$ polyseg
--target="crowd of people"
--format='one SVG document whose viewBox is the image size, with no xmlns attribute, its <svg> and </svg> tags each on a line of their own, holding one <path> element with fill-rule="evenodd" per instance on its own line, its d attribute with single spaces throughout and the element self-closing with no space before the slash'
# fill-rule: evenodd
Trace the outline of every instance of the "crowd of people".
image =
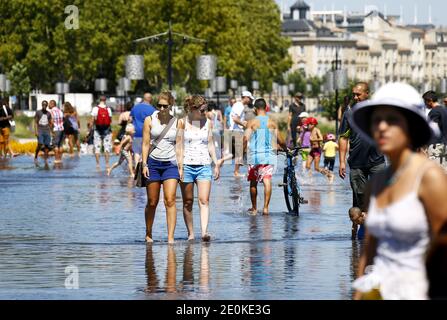
<svg viewBox="0 0 447 320">
<path fill-rule="evenodd" d="M 324 174 L 333 182 L 336 155 L 339 155 L 339 178 L 346 179 L 348 163 L 352 200 L 348 212 L 352 225 L 351 239 L 364 239 L 365 248 L 359 263 L 358 278 L 354 283 L 356 299 L 423 299 L 440 294 L 439 289 L 431 288 L 430 282 L 446 278 L 441 271 L 427 270 L 426 266 L 440 266 L 433 262 L 445 248 L 447 225 L 447 203 L 444 198 L 447 187 L 447 108 L 439 104 L 437 94 L 432 90 L 421 96 L 413 87 L 400 83 L 387 84 L 370 96 L 368 84 L 360 81 L 352 89 L 352 105 L 348 99 L 338 115 L 341 124 L 338 132 L 323 134 L 318 127 L 319 122 L 306 111 L 302 94 L 296 94 L 289 110 L 287 140 L 278 135 L 278 125 L 268 113 L 270 107 L 262 97 L 257 99 L 248 91 L 242 92 L 241 100 L 230 99 L 228 107 L 221 111 L 219 106 L 199 95 L 188 96 L 184 102 L 184 117 L 177 118 L 172 111 L 175 102 L 173 95 L 167 91 L 159 94 L 155 106 L 151 93 L 145 93 L 142 102 L 135 105 L 128 103 L 119 118 L 120 129 L 114 141 L 112 130 L 112 111 L 103 96 L 92 110 L 86 140 L 93 144 L 97 167 L 100 170 L 100 154 L 104 153 L 107 176 L 111 175 L 113 170 L 126 161 L 130 177 L 137 176 L 140 167 L 147 193 L 147 204 L 145 210 L 146 242 L 153 242 L 152 228 L 162 189 L 167 218 L 168 243 L 173 244 L 177 213 L 176 202 L 177 188 L 179 184 L 183 202 L 183 215 L 189 241 L 195 239 L 193 220 L 194 188 L 196 184 L 202 241 L 207 242 L 212 239 L 208 229 L 210 217 L 209 202 L 213 180 L 219 179 L 221 168 L 225 162 L 234 159 L 234 178 L 245 177 L 240 168 L 248 163 L 246 177 L 250 184 L 251 214 L 257 215 L 258 183 L 264 184 L 264 202 L 261 213 L 268 215 L 272 189 L 271 180 L 277 165 L 277 151 L 299 147 L 304 171 L 311 172 L 312 162 L 315 171 Z M 80 149 L 80 121 L 75 109 L 68 101 L 61 111 L 53 100 L 42 102 L 42 109 L 36 112 L 34 128 L 38 143 L 34 158 L 37 163 L 40 151 L 47 162 L 50 149 L 54 149 L 55 163 L 62 161 L 62 143 L 68 138 L 70 154 Z M 0 111 L 0 151 L 6 156 L 9 152 L 8 143 L 13 112 L 5 103 Z M 109 166 L 110 156 L 114 143 L 119 155 L 118 161 Z M 324 167 L 319 166 L 323 155 Z M 425 260 L 428 251 L 431 261 Z"/>
</svg>

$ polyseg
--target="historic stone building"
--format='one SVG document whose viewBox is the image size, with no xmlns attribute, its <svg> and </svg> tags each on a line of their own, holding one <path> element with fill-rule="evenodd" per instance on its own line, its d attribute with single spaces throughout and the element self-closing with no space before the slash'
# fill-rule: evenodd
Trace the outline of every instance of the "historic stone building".
<svg viewBox="0 0 447 320">
<path fill-rule="evenodd" d="M 291 71 L 300 70 L 308 76 L 314 76 L 323 77 L 332 67 L 337 51 L 343 67 L 347 69 L 349 78 L 381 84 L 394 81 L 401 81 L 413 84 L 423 90 L 437 87 L 442 79 L 447 77 L 447 30 L 430 24 L 426 25 L 410 25 L 404 26 L 399 16 L 386 16 L 376 10 L 363 15 L 359 14 L 348 15 L 346 11 L 316 12 L 310 12 L 310 7 L 303 1 L 297 1 L 290 9 L 290 14 L 283 15 L 283 34 L 292 40 L 292 45 L 289 50 L 293 63 Z"/>
</svg>

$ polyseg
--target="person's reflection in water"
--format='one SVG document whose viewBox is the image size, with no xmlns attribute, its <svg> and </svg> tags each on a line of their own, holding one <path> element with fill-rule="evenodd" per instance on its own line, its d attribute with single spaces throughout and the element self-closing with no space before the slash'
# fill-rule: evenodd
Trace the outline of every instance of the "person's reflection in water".
<svg viewBox="0 0 447 320">
<path fill-rule="evenodd" d="M 361 250 L 363 242 L 363 240 L 358 240 L 354 239 L 356 240 L 352 240 L 351 260 L 351 267 L 350 274 L 353 282 L 356 278 L 356 277 L 358 269 L 358 265 L 360 257 Z"/>
<path fill-rule="evenodd" d="M 54 165 L 53 169 L 56 170 L 62 170 L 63 168 L 63 164 L 61 163 L 54 163 Z"/>
<path fill-rule="evenodd" d="M 156 271 L 153 254 L 153 248 L 152 244 L 148 245 L 147 244 L 145 267 L 147 279 L 147 285 L 145 291 L 146 292 L 151 293 L 156 293 L 159 287 L 159 282 Z"/>
<path fill-rule="evenodd" d="M 320 208 L 321 210 L 321 192 L 317 190 L 312 190 L 309 194 L 309 205 L 311 210 L 313 210 L 310 212 L 317 213 L 321 213 Z"/>
<path fill-rule="evenodd" d="M 177 269 L 176 254 L 175 249 L 173 245 L 169 245 L 168 247 L 167 260 L 167 266 L 166 271 L 165 284 L 166 292 L 169 293 L 176 293 L 177 291 L 176 280 Z"/>
<path fill-rule="evenodd" d="M 193 265 L 194 261 L 193 256 L 193 244 L 190 241 L 186 247 L 184 254 L 183 272 L 182 289 L 183 292 L 193 292 L 194 290 L 194 276 Z"/>
<path fill-rule="evenodd" d="M 201 250 L 201 255 L 199 281 L 199 292 L 202 293 L 209 293 L 210 291 L 209 283 L 210 279 L 210 274 L 209 253 L 209 248 L 210 244 L 208 243 L 202 243 Z"/>
<path fill-rule="evenodd" d="M 160 287 L 160 282 L 156 270 L 152 244 L 147 244 L 145 269 L 146 269 L 147 284 L 145 292 L 150 293 L 164 293 L 173 294 L 183 292 L 193 292 L 196 290 L 200 293 L 210 293 L 210 283 L 209 244 L 203 243 L 201 247 L 199 278 L 199 284 L 198 288 L 194 288 L 194 244 L 190 243 L 185 246 L 183 266 L 183 279 L 177 284 L 177 268 L 176 247 L 171 245 L 167 247 L 166 270 L 164 287 Z"/>
<path fill-rule="evenodd" d="M 272 236 L 272 220 L 271 216 L 264 216 L 260 217 L 254 216 L 250 216 L 250 245 L 248 262 L 249 260 L 248 273 L 250 281 L 249 285 L 254 293 L 258 292 L 258 289 L 267 286 L 271 283 L 272 275 L 272 269 L 273 263 L 271 242 Z M 261 220 L 262 222 L 262 229 L 258 227 Z"/>
<path fill-rule="evenodd" d="M 295 267 L 296 259 L 296 243 L 288 241 L 284 243 L 284 258 L 285 264 L 284 271 L 284 275 L 286 279 L 293 279 L 296 274 Z M 289 239 L 293 239 L 297 236 L 298 228 L 299 217 L 294 216 L 290 215 L 285 215 L 284 222 L 284 239 L 288 240 Z"/>
</svg>

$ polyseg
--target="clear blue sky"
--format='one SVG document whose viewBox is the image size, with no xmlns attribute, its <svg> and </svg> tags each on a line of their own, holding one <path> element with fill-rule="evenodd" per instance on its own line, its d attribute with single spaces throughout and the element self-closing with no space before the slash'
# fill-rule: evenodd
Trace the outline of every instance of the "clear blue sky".
<svg viewBox="0 0 447 320">
<path fill-rule="evenodd" d="M 447 0 L 305 0 L 305 2 L 315 10 L 323 10 L 325 6 L 327 10 L 331 10 L 333 4 L 336 11 L 337 10 L 343 10 L 345 6 L 348 11 L 364 12 L 364 5 L 374 5 L 378 7 L 381 12 L 384 12 L 384 5 L 386 5 L 388 14 L 399 15 L 401 5 L 403 8 L 403 13 L 405 23 L 412 24 L 414 21 L 415 11 L 414 7 L 417 6 L 418 18 L 418 23 L 421 24 L 428 23 L 429 9 L 428 9 L 431 4 L 432 12 L 432 23 L 436 25 L 447 25 Z M 285 11 L 286 13 L 290 12 L 290 6 L 294 4 L 297 0 L 274 0 L 280 5 L 284 2 Z"/>
</svg>

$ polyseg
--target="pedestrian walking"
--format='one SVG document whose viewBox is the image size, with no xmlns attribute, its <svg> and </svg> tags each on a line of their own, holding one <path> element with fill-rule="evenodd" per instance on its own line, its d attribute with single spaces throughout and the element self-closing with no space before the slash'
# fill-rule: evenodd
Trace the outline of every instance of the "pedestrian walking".
<svg viewBox="0 0 447 320">
<path fill-rule="evenodd" d="M 112 120 L 112 112 L 111 108 L 106 105 L 106 99 L 105 95 L 100 97 L 100 102 L 97 106 L 92 109 L 91 115 L 92 117 L 91 122 L 94 126 L 94 143 L 96 164 L 96 168 L 100 170 L 100 159 L 101 149 L 104 149 L 104 154 L 106 166 L 106 170 L 110 169 L 109 162 L 110 154 L 112 150 L 112 132 L 111 128 Z"/>
<path fill-rule="evenodd" d="M 376 144 L 381 152 L 389 158 L 390 166 L 376 174 L 371 180 L 367 189 L 368 215 L 366 219 L 367 234 L 365 241 L 366 245 L 359 263 L 358 278 L 353 285 L 356 290 L 355 299 L 381 298 L 386 299 L 404 299 L 419 300 L 428 298 L 428 284 L 425 263 L 425 257 L 431 239 L 437 236 L 447 221 L 447 203 L 444 198 L 447 188 L 447 177 L 440 166 L 414 151 L 431 141 L 432 131 L 422 111 L 423 103 L 418 92 L 410 85 L 399 83 L 391 83 L 380 88 L 371 99 L 358 104 L 352 114 L 350 123 L 365 139 Z M 371 271 L 366 274 L 365 269 L 371 264 Z"/>
<path fill-rule="evenodd" d="M 289 107 L 289 111 L 287 127 L 290 133 L 293 147 L 295 148 L 297 145 L 297 140 L 298 134 L 297 127 L 301 125 L 301 120 L 300 115 L 306 111 L 306 106 L 302 101 L 304 97 L 303 94 L 299 92 L 295 94 L 293 101 Z"/>
<path fill-rule="evenodd" d="M 249 120 L 247 124 L 247 129 L 244 136 L 244 149 L 248 149 L 248 160 L 249 166 L 247 179 L 250 183 L 250 197 L 252 206 L 248 212 L 253 215 L 256 215 L 258 211 L 257 206 L 257 189 L 258 183 L 263 183 L 264 187 L 264 196 L 263 215 L 269 215 L 269 207 L 272 191 L 272 187 L 271 180 L 277 165 L 277 156 L 276 154 L 278 142 L 284 150 L 288 150 L 284 141 L 275 134 L 278 129 L 277 124 L 267 115 L 266 110 L 267 103 L 264 99 L 260 98 L 255 101 L 254 106 L 257 115 L 255 119 Z"/>
<path fill-rule="evenodd" d="M 8 153 L 10 153 L 11 158 L 15 156 L 11 149 L 9 140 L 11 132 L 11 122 L 13 121 L 14 117 L 13 111 L 11 109 L 8 105 L 6 98 L 1 102 L 0 115 L 0 159 L 3 153 L 4 158 L 6 158 Z"/>
<path fill-rule="evenodd" d="M 152 229 L 156 210 L 159 201 L 161 185 L 163 187 L 164 203 L 166 210 L 168 234 L 168 243 L 173 245 L 176 222 L 176 193 L 178 182 L 180 178 L 178 164 L 179 163 L 176 152 L 177 127 L 178 123 L 177 119 L 170 113 L 174 102 L 174 98 L 170 92 L 162 92 L 158 98 L 157 110 L 144 120 L 142 154 L 143 174 L 147 181 L 146 191 L 147 193 L 147 204 L 145 210 L 146 234 L 146 242 L 153 243 Z M 139 117 L 144 114 L 143 110 L 138 110 Z"/>
<path fill-rule="evenodd" d="M 350 168 L 349 178 L 351 187 L 353 194 L 353 200 L 352 207 L 356 207 L 361 208 L 362 212 L 366 212 L 366 208 L 364 202 L 364 190 L 367 182 L 373 174 L 385 168 L 385 157 L 379 152 L 375 146 L 359 135 L 357 131 L 352 128 L 351 119 L 352 112 L 356 109 L 356 104 L 361 102 L 367 100 L 369 96 L 369 88 L 367 83 L 359 82 L 352 88 L 353 99 L 356 103 L 352 108 L 348 106 L 343 115 L 339 130 L 339 176 L 344 180 L 346 176 L 346 160 Z M 349 155 L 347 160 L 348 151 Z"/>
<path fill-rule="evenodd" d="M 63 145 L 65 137 L 64 132 L 64 115 L 62 111 L 57 107 L 55 100 L 49 100 L 49 108 L 53 121 L 52 142 L 52 146 L 54 149 L 55 159 L 54 163 L 57 164 L 62 163 Z"/>
<path fill-rule="evenodd" d="M 206 115 L 208 107 L 206 99 L 199 95 L 193 95 L 192 97 L 188 97 L 185 102 L 186 117 L 179 120 L 177 139 L 177 144 L 179 152 L 179 171 L 181 182 L 181 188 L 183 200 L 183 214 L 188 233 L 188 240 L 194 240 L 193 216 L 192 212 L 194 197 L 194 185 L 197 184 L 201 226 L 201 235 L 202 241 L 209 242 L 211 238 L 208 231 L 209 215 L 210 215 L 209 204 L 213 174 L 212 163 L 214 163 L 214 180 L 218 179 L 220 175 L 220 169 L 217 160 L 213 135 L 213 122 L 208 119 Z"/>
<path fill-rule="evenodd" d="M 63 121 L 64 129 L 64 135 L 68 140 L 69 148 L 69 152 L 70 156 L 74 156 L 74 146 L 76 145 L 78 153 L 80 150 L 80 138 L 79 140 L 80 132 L 80 121 L 77 113 L 75 109 L 70 102 L 64 102 L 64 123 Z"/>
<path fill-rule="evenodd" d="M 428 117 L 439 129 L 439 136 L 433 137 L 429 144 L 427 152 L 429 159 L 437 162 L 447 170 L 447 152 L 446 148 L 447 144 L 447 109 L 439 104 L 437 94 L 433 91 L 429 91 L 424 93 L 423 97 L 425 105 L 429 111 Z"/>
<path fill-rule="evenodd" d="M 234 175 L 236 177 L 241 177 L 245 175 L 240 174 L 240 168 L 243 163 L 243 142 L 244 130 L 247 123 L 244 111 L 245 107 L 249 105 L 254 99 L 253 95 L 248 91 L 242 91 L 242 100 L 237 102 L 233 105 L 232 110 L 230 116 L 230 125 L 232 144 L 232 154 L 235 160 Z"/>
<path fill-rule="evenodd" d="M 38 142 L 37 147 L 35 153 L 34 161 L 35 165 L 38 165 L 38 157 L 39 153 L 43 148 L 44 152 L 44 157 L 45 165 L 47 165 L 48 158 L 51 142 L 51 132 L 53 125 L 51 114 L 47 109 L 49 103 L 45 99 L 41 104 L 43 109 L 36 111 L 34 125 L 34 129 Z"/>
<path fill-rule="evenodd" d="M 142 144 L 143 130 L 145 119 L 149 116 L 153 114 L 156 110 L 152 105 L 152 97 L 151 93 L 146 92 L 148 93 L 144 93 L 143 100 L 142 102 L 135 104 L 130 113 L 130 117 L 132 122 L 135 128 L 135 133 L 132 148 L 134 152 L 134 156 L 135 164 L 136 165 L 140 162 L 142 153 Z"/>
</svg>

